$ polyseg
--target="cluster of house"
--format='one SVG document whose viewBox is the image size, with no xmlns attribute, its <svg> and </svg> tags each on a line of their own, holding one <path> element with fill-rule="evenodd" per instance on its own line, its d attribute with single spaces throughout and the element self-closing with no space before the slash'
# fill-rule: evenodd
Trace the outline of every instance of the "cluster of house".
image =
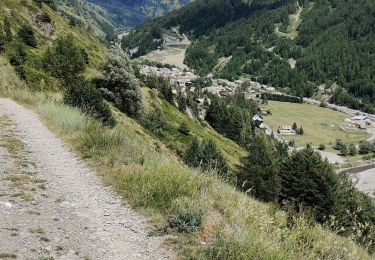
<svg viewBox="0 0 375 260">
<path fill-rule="evenodd" d="M 153 66 L 145 65 L 141 65 L 140 70 L 141 75 L 155 75 L 170 79 L 171 83 L 179 86 L 183 91 L 193 83 L 199 77 L 190 71 L 183 70 L 179 68 L 161 68 Z M 212 79 L 212 85 L 204 89 L 204 91 L 221 97 L 230 96 L 234 94 L 236 89 L 242 86 L 244 82 L 243 80 L 230 81 L 223 79 Z M 276 93 L 275 88 L 264 85 L 254 81 L 249 81 L 249 87 L 246 93 L 246 99 L 261 102 L 260 95 L 265 92 L 270 93 Z M 190 91 L 194 91 L 194 89 L 190 89 Z"/>
<path fill-rule="evenodd" d="M 172 84 L 175 84 L 182 88 L 186 87 L 199 77 L 195 75 L 195 74 L 189 71 L 185 71 L 180 69 L 181 68 L 162 68 L 146 65 L 141 65 L 140 68 L 140 73 L 143 75 L 154 75 L 166 78 L 169 78 Z"/>
<path fill-rule="evenodd" d="M 346 119 L 345 122 L 353 126 L 357 127 L 361 129 L 365 129 L 369 128 L 374 127 L 373 121 L 368 116 L 364 115 L 356 115 L 356 116 Z"/>
<path fill-rule="evenodd" d="M 212 85 L 204 90 L 220 97 L 233 95 L 237 88 L 242 86 L 244 82 L 243 80 L 230 81 L 223 79 L 212 79 Z M 258 82 L 253 81 L 249 81 L 249 85 L 248 89 L 246 93 L 246 99 L 261 102 L 260 97 L 261 93 L 276 93 L 276 89 L 274 87 L 270 87 L 266 85 L 261 84 Z"/>
</svg>

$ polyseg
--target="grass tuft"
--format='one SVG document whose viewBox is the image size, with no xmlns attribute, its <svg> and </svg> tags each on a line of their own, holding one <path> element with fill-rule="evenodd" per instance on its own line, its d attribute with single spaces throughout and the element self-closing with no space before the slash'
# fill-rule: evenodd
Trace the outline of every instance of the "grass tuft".
<svg viewBox="0 0 375 260">
<path fill-rule="evenodd" d="M 8 258 L 15 259 L 17 258 L 17 255 L 12 253 L 0 253 L 0 259 L 4 259 Z"/>
<path fill-rule="evenodd" d="M 79 109 L 74 108 L 62 105 L 58 105 L 51 103 L 47 103 L 45 104 L 40 104 L 37 108 L 38 112 L 42 114 L 42 116 L 48 120 L 52 120 L 52 118 L 59 128 L 65 131 L 83 131 L 88 127 L 89 121 L 87 117 L 81 113 Z"/>
</svg>

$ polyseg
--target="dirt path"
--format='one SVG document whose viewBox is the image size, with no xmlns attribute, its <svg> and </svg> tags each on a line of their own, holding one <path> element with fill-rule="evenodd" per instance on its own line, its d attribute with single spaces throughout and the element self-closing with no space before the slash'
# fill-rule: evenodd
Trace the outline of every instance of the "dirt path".
<svg viewBox="0 0 375 260">
<path fill-rule="evenodd" d="M 280 26 L 276 26 L 275 31 L 276 34 L 280 36 L 289 38 L 293 40 L 294 39 L 298 36 L 298 26 L 300 25 L 301 21 L 301 14 L 303 10 L 303 8 L 302 7 L 298 5 L 298 9 L 296 13 L 294 14 L 290 14 L 289 17 L 288 33 L 281 32 L 280 29 L 279 31 Z"/>
<path fill-rule="evenodd" d="M 58 138 L 43 125 L 36 114 L 11 100 L 0 98 L 0 256 L 6 256 L 21 259 L 134 259 L 167 259 L 171 257 L 171 253 L 161 247 L 162 239 L 155 237 L 148 237 L 146 221 L 127 206 L 122 204 L 120 198 L 113 193 L 110 188 L 103 186 L 99 178 L 74 156 Z"/>
</svg>

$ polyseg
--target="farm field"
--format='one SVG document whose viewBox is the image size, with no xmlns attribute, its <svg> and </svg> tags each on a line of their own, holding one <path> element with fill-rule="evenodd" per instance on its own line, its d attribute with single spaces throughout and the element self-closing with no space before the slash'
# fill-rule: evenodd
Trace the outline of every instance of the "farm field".
<svg viewBox="0 0 375 260">
<path fill-rule="evenodd" d="M 366 140 L 368 136 L 367 132 L 356 128 L 352 128 L 345 125 L 344 120 L 349 117 L 347 114 L 329 109 L 307 104 L 299 104 L 273 101 L 269 101 L 267 107 L 273 115 L 265 116 L 265 122 L 272 127 L 273 131 L 276 132 L 279 125 L 292 125 L 295 121 L 299 127 L 302 126 L 304 131 L 304 135 L 283 136 L 283 138 L 289 141 L 294 140 L 298 146 L 302 146 L 308 143 L 315 145 L 323 144 L 328 145 L 334 145 L 336 139 L 342 139 L 346 144 L 357 143 L 362 140 Z"/>
</svg>

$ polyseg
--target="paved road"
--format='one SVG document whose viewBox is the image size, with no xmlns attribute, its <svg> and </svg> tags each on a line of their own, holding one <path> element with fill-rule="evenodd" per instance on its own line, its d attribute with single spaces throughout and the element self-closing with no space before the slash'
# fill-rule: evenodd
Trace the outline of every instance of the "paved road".
<svg viewBox="0 0 375 260">
<path fill-rule="evenodd" d="M 374 196 L 375 194 L 375 168 L 373 168 L 355 174 L 353 175 L 355 178 L 357 182 L 356 181 L 356 186 L 358 189 L 359 190 L 369 194 L 369 195 Z"/>
</svg>

